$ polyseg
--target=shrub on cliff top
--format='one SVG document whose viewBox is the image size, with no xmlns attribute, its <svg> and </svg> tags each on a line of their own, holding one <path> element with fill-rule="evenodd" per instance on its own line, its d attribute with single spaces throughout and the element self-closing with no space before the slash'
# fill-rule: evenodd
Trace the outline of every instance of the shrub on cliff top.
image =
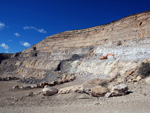
<svg viewBox="0 0 150 113">
<path fill-rule="evenodd" d="M 141 67 L 139 67 L 139 73 L 144 77 L 150 76 L 150 63 L 148 62 L 144 63 L 144 61 L 141 65 Z"/>
</svg>

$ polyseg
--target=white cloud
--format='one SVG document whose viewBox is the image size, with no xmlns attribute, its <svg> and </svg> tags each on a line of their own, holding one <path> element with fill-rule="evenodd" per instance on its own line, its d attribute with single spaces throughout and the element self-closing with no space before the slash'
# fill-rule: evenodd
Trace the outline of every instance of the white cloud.
<svg viewBox="0 0 150 113">
<path fill-rule="evenodd" d="M 26 47 L 30 47 L 32 45 L 27 42 L 22 43 L 21 41 L 21 43 L 22 45 Z"/>
<path fill-rule="evenodd" d="M 5 24 L 1 22 L 0 23 L 0 30 L 2 30 L 5 26 Z"/>
<path fill-rule="evenodd" d="M 5 53 L 8 53 L 8 51 L 5 51 Z"/>
<path fill-rule="evenodd" d="M 14 33 L 15 36 L 18 37 L 21 35 L 18 33 Z"/>
<path fill-rule="evenodd" d="M 41 29 L 37 29 L 38 32 L 42 33 L 46 33 L 46 32 L 43 28 Z"/>
<path fill-rule="evenodd" d="M 0 46 L 5 49 L 7 49 L 5 50 L 9 49 L 9 46 L 4 43 L 3 42 Z"/>
<path fill-rule="evenodd" d="M 35 30 L 41 33 L 46 33 L 46 32 L 43 28 L 39 29 L 33 26 L 26 26 L 22 28 L 25 30 L 29 30 L 30 29 Z"/>
</svg>

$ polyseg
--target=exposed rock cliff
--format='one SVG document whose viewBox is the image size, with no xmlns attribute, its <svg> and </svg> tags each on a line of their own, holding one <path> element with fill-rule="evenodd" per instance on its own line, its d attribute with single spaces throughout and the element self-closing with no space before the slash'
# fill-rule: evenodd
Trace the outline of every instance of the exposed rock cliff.
<svg viewBox="0 0 150 113">
<path fill-rule="evenodd" d="M 11 58 L 12 54 L 8 54 L 0 53 L 0 63 L 4 60 Z"/>
<path fill-rule="evenodd" d="M 55 72 L 68 73 L 75 73 L 78 78 L 88 79 L 93 78 L 98 76 L 103 77 L 112 77 L 119 73 L 119 74 L 123 75 L 126 71 L 137 66 L 143 59 L 150 57 L 150 12 L 146 12 L 142 13 L 129 16 L 115 22 L 108 24 L 85 29 L 69 31 L 50 36 L 38 43 L 34 45 L 30 48 L 22 51 L 21 53 L 17 53 L 13 55 L 10 59 L 3 60 L 0 65 L 0 76 L 15 76 L 23 78 L 35 77 L 39 79 L 47 79 L 56 78 L 55 79 L 59 78 L 60 74 L 56 74 Z M 98 57 L 108 54 L 109 53 L 114 53 L 116 58 L 117 59 L 99 60 Z"/>
</svg>

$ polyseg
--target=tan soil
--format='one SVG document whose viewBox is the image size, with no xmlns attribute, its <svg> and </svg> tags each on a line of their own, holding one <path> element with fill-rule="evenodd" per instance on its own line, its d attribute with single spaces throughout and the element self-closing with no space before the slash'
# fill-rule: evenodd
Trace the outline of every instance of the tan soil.
<svg viewBox="0 0 150 113">
<path fill-rule="evenodd" d="M 21 90 L 13 91 L 15 90 L 10 90 L 13 86 L 18 84 L 23 85 L 17 81 L 12 81 L 0 82 L 0 113 L 128 113 L 149 113 L 150 111 L 150 86 L 143 82 L 145 80 L 143 80 L 136 84 L 128 83 L 129 89 L 129 90 L 133 92 L 128 95 L 117 97 L 107 98 L 99 97 L 101 98 L 91 97 L 89 95 L 89 99 L 79 99 L 78 97 L 82 95 L 84 96 L 85 94 L 74 93 L 66 94 L 57 94 L 52 96 L 46 97 L 40 94 L 41 95 L 36 95 L 32 97 L 28 96 L 25 96 L 31 92 L 31 91 L 35 93 L 41 91 L 41 88 L 34 89 L 30 90 Z M 75 80 L 75 81 L 61 85 L 53 86 L 59 89 L 63 87 L 69 86 L 71 85 L 78 84 L 78 81 Z"/>
</svg>

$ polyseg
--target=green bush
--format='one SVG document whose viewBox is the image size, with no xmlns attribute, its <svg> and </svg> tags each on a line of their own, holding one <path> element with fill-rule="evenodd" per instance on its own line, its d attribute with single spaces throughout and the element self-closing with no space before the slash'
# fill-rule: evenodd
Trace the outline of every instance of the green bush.
<svg viewBox="0 0 150 113">
<path fill-rule="evenodd" d="M 144 77 L 150 76 L 150 63 L 148 62 L 144 63 L 144 61 L 141 65 L 141 67 L 139 67 L 139 73 Z"/>
</svg>

